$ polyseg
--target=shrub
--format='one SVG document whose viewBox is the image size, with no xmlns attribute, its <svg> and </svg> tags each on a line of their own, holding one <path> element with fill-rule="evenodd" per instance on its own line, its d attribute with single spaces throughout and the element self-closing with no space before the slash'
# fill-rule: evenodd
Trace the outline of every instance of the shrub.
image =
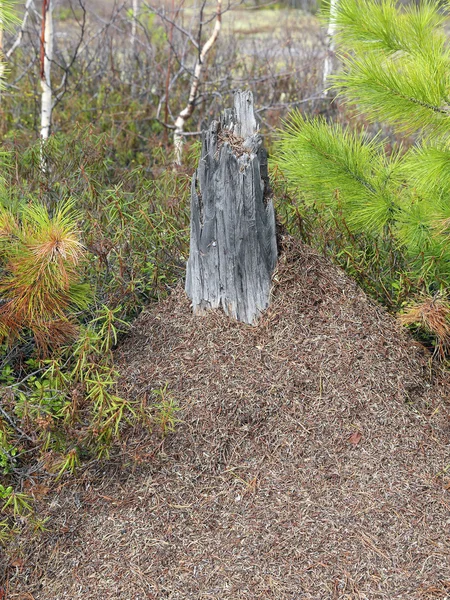
<svg viewBox="0 0 450 600">
<path fill-rule="evenodd" d="M 1 263 L 0 298 L 0 340 L 11 342 L 25 330 L 31 331 L 39 349 L 45 352 L 51 346 L 58 346 L 76 335 L 75 321 L 69 315 L 69 309 L 85 309 L 89 301 L 89 287 L 85 284 L 80 284 L 79 264 L 84 252 L 76 222 L 76 216 L 70 212 L 72 207 L 69 203 L 58 208 L 51 219 L 46 208 L 41 204 L 26 204 L 17 216 L 5 208 L 0 208 L 0 259 Z"/>
<path fill-rule="evenodd" d="M 153 152 L 153 167 L 158 178 L 147 168 L 137 165 L 127 170 L 117 157 L 111 136 L 96 136 L 89 128 L 51 137 L 45 147 L 47 172 L 44 178 L 40 165 L 40 143 L 28 145 L 17 140 L 10 145 L 12 169 L 6 169 L 0 217 L 0 320 L 2 338 L 0 372 L 0 468 L 6 480 L 0 507 L 12 527 L 23 501 L 32 506 L 20 489 L 28 472 L 45 472 L 56 480 L 68 472 L 74 473 L 88 458 L 105 459 L 123 434 L 124 428 L 138 424 L 156 427 L 163 436 L 174 429 L 177 404 L 157 399 L 148 405 L 124 398 L 118 391 L 119 374 L 114 363 L 113 350 L 132 318 L 149 302 L 167 294 L 184 269 L 187 250 L 187 201 L 190 187 L 188 174 L 165 167 L 170 157 Z"/>
<path fill-rule="evenodd" d="M 398 7 L 393 0 L 372 0 L 362 3 L 355 0 L 339 0 L 336 13 L 337 41 L 343 69 L 334 79 L 334 87 L 345 101 L 376 125 L 381 118 L 397 134 L 409 135 L 403 145 L 392 144 L 391 139 L 339 124 L 329 124 L 323 119 L 303 117 L 298 111 L 291 116 L 277 146 L 277 161 L 292 189 L 300 190 L 303 202 L 302 210 L 320 224 L 320 229 L 332 237 L 331 244 L 322 237 L 324 247 L 330 245 L 341 264 L 347 264 L 372 293 L 396 311 L 413 296 L 424 294 L 429 297 L 439 291 L 446 303 L 450 278 L 450 250 L 448 244 L 448 226 L 450 214 L 450 139 L 449 82 L 450 53 L 442 25 L 445 17 L 437 2 L 423 2 L 418 6 Z M 430 321 L 425 327 L 439 338 L 439 334 Z"/>
</svg>

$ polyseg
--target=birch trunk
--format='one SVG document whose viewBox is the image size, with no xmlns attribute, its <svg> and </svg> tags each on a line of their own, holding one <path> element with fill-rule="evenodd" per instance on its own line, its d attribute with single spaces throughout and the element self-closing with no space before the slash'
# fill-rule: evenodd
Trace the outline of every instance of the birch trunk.
<svg viewBox="0 0 450 600">
<path fill-rule="evenodd" d="M 3 19 L 3 4 L 0 0 L 0 99 L 1 97 L 1 93 L 2 89 L 1 85 L 4 78 L 5 70 L 3 43 L 4 26 Z"/>
<path fill-rule="evenodd" d="M 139 11 L 139 0 L 132 0 L 132 12 L 133 18 L 132 16 L 131 39 L 131 49 L 134 56 L 135 54 L 137 34 L 137 22 Z"/>
<path fill-rule="evenodd" d="M 132 0 L 132 21 L 131 28 L 130 51 L 130 56 L 132 68 L 131 77 L 131 89 L 132 97 L 136 97 L 136 79 L 137 53 L 137 24 L 139 13 L 140 8 L 139 4 L 139 0 Z"/>
<path fill-rule="evenodd" d="M 41 46 L 41 70 L 40 74 L 42 94 L 41 95 L 41 127 L 40 134 L 41 140 L 45 141 L 49 137 L 51 128 L 52 104 L 51 71 L 51 65 L 53 57 L 53 0 L 43 0 L 42 15 Z"/>
<path fill-rule="evenodd" d="M 190 117 L 194 110 L 197 97 L 201 74 L 203 69 L 205 59 L 207 54 L 216 41 L 220 33 L 222 16 L 222 0 L 217 0 L 217 5 L 215 25 L 212 34 L 203 47 L 199 47 L 199 56 L 195 66 L 193 80 L 191 85 L 189 97 L 187 106 L 180 112 L 175 122 L 174 138 L 175 156 L 175 164 L 181 165 L 184 136 L 183 137 L 185 123 Z"/>
<path fill-rule="evenodd" d="M 323 80 L 324 96 L 326 96 L 328 92 L 327 87 L 327 81 L 332 73 L 333 71 L 333 61 L 335 46 L 334 41 L 334 37 L 336 30 L 336 17 L 338 0 L 330 0 L 330 14 L 327 32 L 327 52 L 324 63 L 323 76 Z"/>
</svg>

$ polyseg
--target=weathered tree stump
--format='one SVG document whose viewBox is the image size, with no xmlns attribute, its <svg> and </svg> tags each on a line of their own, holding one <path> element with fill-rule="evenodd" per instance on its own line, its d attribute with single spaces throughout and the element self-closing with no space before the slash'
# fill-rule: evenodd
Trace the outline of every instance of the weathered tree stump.
<svg viewBox="0 0 450 600">
<path fill-rule="evenodd" d="M 192 302 L 194 314 L 203 314 L 206 310 L 222 307 L 226 314 L 246 323 L 254 324 L 263 310 L 269 306 L 271 278 L 277 259 L 277 250 L 274 207 L 270 198 L 267 165 L 267 152 L 263 147 L 262 138 L 258 131 L 253 109 L 253 97 L 251 92 L 236 92 L 234 100 L 234 108 L 225 110 L 220 121 L 214 121 L 203 135 L 201 157 L 197 171 L 193 177 L 191 191 L 191 223 L 190 254 L 187 266 L 186 291 Z"/>
</svg>

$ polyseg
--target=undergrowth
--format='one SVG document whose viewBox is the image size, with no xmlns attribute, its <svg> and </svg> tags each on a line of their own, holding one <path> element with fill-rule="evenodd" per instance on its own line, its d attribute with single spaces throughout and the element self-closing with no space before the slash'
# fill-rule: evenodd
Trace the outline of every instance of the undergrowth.
<svg viewBox="0 0 450 600">
<path fill-rule="evenodd" d="M 188 211 L 191 165 L 199 149 L 194 143 L 186 170 L 172 170 L 169 156 L 155 151 L 145 167 L 137 164 L 127 165 L 127 152 L 119 159 L 111 135 L 79 127 L 68 135 L 59 134 L 51 137 L 45 147 L 47 173 L 41 170 L 41 144 L 17 139 L 8 141 L 0 214 L 0 350 L 0 469 L 2 476 L 0 491 L 0 543 L 24 525 L 40 528 L 32 497 L 25 489 L 31 477 L 46 477 L 56 482 L 68 473 L 75 473 L 86 461 L 107 459 L 125 429 L 139 424 L 156 430 L 164 437 L 175 429 L 179 407 L 165 387 L 149 403 L 123 397 L 118 389 L 119 374 L 114 364 L 113 351 L 119 340 L 143 306 L 165 296 L 182 274 L 187 256 Z"/>
</svg>

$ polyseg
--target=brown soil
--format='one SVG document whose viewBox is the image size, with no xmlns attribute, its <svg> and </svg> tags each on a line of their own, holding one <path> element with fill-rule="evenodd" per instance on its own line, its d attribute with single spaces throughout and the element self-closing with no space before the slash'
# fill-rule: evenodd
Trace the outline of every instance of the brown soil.
<svg viewBox="0 0 450 600">
<path fill-rule="evenodd" d="M 118 353 L 128 395 L 152 398 L 152 389 L 166 385 L 183 408 L 181 425 L 161 445 L 135 432 L 117 462 L 104 471 L 88 470 L 77 484 L 67 483 L 51 500 L 52 530 L 22 550 L 20 561 L 9 565 L 9 598 L 44 600 L 76 599 L 305 599 L 450 599 L 450 419 L 446 397 L 450 384 L 442 375 L 430 381 L 429 356 L 387 313 L 372 303 L 341 271 L 309 249 L 287 240 L 288 247 L 276 273 L 272 306 L 256 328 L 237 323 L 216 312 L 202 318 L 190 316 L 189 303 L 180 289 L 167 301 L 142 315 Z"/>
</svg>

